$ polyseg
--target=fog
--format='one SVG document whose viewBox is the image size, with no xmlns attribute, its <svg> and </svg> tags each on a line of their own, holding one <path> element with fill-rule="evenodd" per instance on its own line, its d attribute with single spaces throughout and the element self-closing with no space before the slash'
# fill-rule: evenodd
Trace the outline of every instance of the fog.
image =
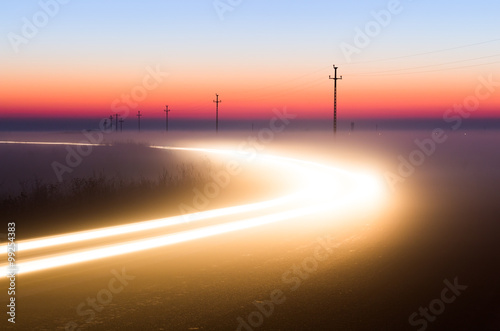
<svg viewBox="0 0 500 331">
<path fill-rule="evenodd" d="M 492 330 L 498 326 L 499 309 L 497 304 L 499 268 L 497 262 L 500 257 L 498 187 L 500 183 L 500 134 L 493 130 L 443 131 L 431 129 L 409 131 L 339 131 L 335 137 L 331 132 L 256 130 L 212 133 L 182 131 L 102 134 L 102 142 L 97 131 L 86 136 L 82 133 L 1 133 L 0 141 L 89 142 L 99 142 L 107 146 L 95 146 L 62 176 L 63 180 L 91 177 L 97 174 L 125 179 L 157 178 L 164 170 L 175 176 L 182 165 L 192 165 L 199 181 L 191 183 L 186 196 L 162 202 L 165 208 L 147 216 L 178 215 L 178 203 L 192 199 L 192 189 L 210 181 L 210 174 L 224 168 L 224 159 L 205 153 L 152 149 L 150 145 L 228 149 L 250 153 L 286 156 L 333 166 L 355 172 L 369 173 L 379 177 L 384 184 L 384 201 L 375 209 L 359 205 L 371 213 L 346 218 L 344 223 L 336 223 L 336 216 L 306 217 L 195 242 L 190 245 L 151 251 L 146 257 L 132 256 L 113 259 L 112 266 L 124 265 L 139 279 L 116 302 L 116 307 L 105 311 L 88 325 L 98 329 L 110 328 L 107 318 L 128 315 L 148 317 L 151 328 L 168 323 L 175 329 L 199 328 L 212 329 L 237 329 L 237 317 L 245 317 L 255 309 L 254 300 L 267 300 L 272 289 L 284 287 L 281 276 L 292 266 L 306 257 L 316 239 L 331 232 L 341 245 L 332 259 L 325 263 L 297 290 L 286 292 L 287 300 L 265 323 L 267 329 L 294 329 L 299 321 L 308 321 L 308 327 L 352 329 L 415 329 L 408 321 L 410 314 L 439 296 L 444 280 L 458 278 L 468 289 L 431 325 L 434 329 L 470 327 Z M 34 179 L 48 183 L 58 183 L 59 179 L 53 167 L 55 161 L 67 166 L 68 147 L 60 145 L 26 145 L 0 144 L 0 179 L 2 196 L 19 194 Z M 245 171 L 212 202 L 208 209 L 269 199 L 294 187 L 293 172 L 265 166 L 249 158 L 244 164 Z M 51 282 L 46 279 L 27 278 L 35 285 L 24 299 L 26 311 L 38 311 L 30 317 L 30 324 L 52 328 L 78 318 L 73 309 L 90 292 L 96 292 L 102 282 L 110 277 L 99 271 L 93 281 L 85 282 L 71 295 L 50 294 L 56 302 L 69 306 L 54 323 L 49 320 L 50 313 L 39 306 L 48 294 L 39 289 Z M 139 207 L 138 213 L 112 221 L 117 224 L 148 219 L 137 214 L 147 212 Z M 73 284 L 72 278 L 64 274 L 57 276 L 61 284 Z M 83 228 L 98 225 L 84 219 L 79 220 Z M 137 327 L 141 318 L 134 318 L 127 327 Z M 92 272 L 82 267 L 78 272 L 89 277 Z M 95 264 L 97 270 L 108 270 L 108 265 Z M 142 302 L 143 307 L 132 309 L 136 302 Z M 48 228 L 55 235 L 59 227 Z"/>
<path fill-rule="evenodd" d="M 313 161 L 356 172 L 367 172 L 376 175 L 384 182 L 390 207 L 400 204 L 403 211 L 417 210 L 431 210 L 437 213 L 460 213 L 461 208 L 475 210 L 477 217 L 470 219 L 445 219 L 439 220 L 444 224 L 466 222 L 477 224 L 485 222 L 496 223 L 497 192 L 500 181 L 500 154 L 497 150 L 500 140 L 500 134 L 492 130 L 457 131 L 427 130 L 405 131 L 341 131 L 334 137 L 331 132 L 288 131 L 278 132 L 264 129 L 257 131 L 239 131 L 214 133 L 177 131 L 169 132 L 116 133 L 104 134 L 99 132 L 73 133 L 4 133 L 0 139 L 4 141 L 57 142 L 81 142 L 100 143 L 106 146 L 28 145 L 0 144 L 0 192 L 2 196 L 17 195 L 24 191 L 31 191 L 37 183 L 52 184 L 71 181 L 76 178 L 87 178 L 99 176 L 127 181 L 157 180 L 164 174 L 177 177 L 185 166 L 191 167 L 193 177 L 197 176 L 198 183 L 190 183 L 193 187 L 210 181 L 210 174 L 224 168 L 224 159 L 206 153 L 151 149 L 150 145 L 225 149 L 253 155 L 268 154 L 292 157 L 303 160 Z M 258 201 L 260 197 L 278 195 L 294 182 L 293 175 L 283 170 L 281 174 L 250 158 L 243 163 L 246 171 L 243 175 L 235 177 L 242 181 L 223 191 L 228 195 L 217 199 L 221 206 L 231 204 L 227 197 L 235 198 L 240 191 L 242 202 L 249 197 L 252 201 Z"/>
<path fill-rule="evenodd" d="M 50 183 L 65 179 L 91 176 L 97 174 L 127 178 L 154 178 L 166 170 L 175 174 L 177 165 L 188 160 L 201 162 L 208 157 L 202 153 L 197 155 L 188 153 L 149 149 L 148 145 L 218 148 L 261 154 L 274 154 L 321 162 L 346 168 L 351 167 L 373 171 L 383 177 L 391 191 L 422 187 L 433 187 L 456 193 L 494 189 L 500 175 L 500 155 L 496 149 L 500 136 L 495 130 L 448 131 L 440 133 L 439 139 L 430 129 L 414 131 L 367 131 L 341 132 L 334 138 L 330 132 L 282 132 L 248 131 L 219 133 L 174 131 L 167 134 L 163 132 L 119 133 L 104 134 L 101 140 L 98 132 L 79 133 L 3 133 L 0 139 L 13 141 L 84 142 L 108 144 L 100 147 L 45 145 L 0 145 L 0 193 L 18 192 L 22 183 L 35 179 Z M 68 166 L 72 169 L 58 168 L 56 164 Z"/>
</svg>

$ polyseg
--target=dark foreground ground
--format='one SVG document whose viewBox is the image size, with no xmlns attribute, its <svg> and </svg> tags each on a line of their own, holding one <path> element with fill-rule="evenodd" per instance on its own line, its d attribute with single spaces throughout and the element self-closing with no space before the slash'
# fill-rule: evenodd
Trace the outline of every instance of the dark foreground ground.
<svg viewBox="0 0 500 331">
<path fill-rule="evenodd" d="M 500 236 L 498 189 L 500 182 L 500 164 L 497 150 L 499 134 L 489 133 L 467 141 L 457 136 L 433 155 L 388 197 L 390 202 L 384 212 L 367 219 L 353 219 L 350 226 L 338 225 L 333 215 L 298 220 L 160 249 L 152 250 L 97 262 L 18 277 L 18 286 L 16 325 L 1 321 L 2 328 L 23 330 L 70 330 L 77 325 L 83 330 L 362 330 L 500 330 L 499 276 Z M 93 309 L 86 300 L 101 296 L 116 275 L 113 271 L 129 275 L 120 291 L 114 294 L 107 304 Z M 294 268 L 311 259 L 320 245 L 318 238 L 331 243 L 330 253 L 313 268 L 301 272 L 300 277 L 292 275 Z M 386 150 L 385 158 L 391 171 L 397 167 L 397 155 L 410 153 L 414 147 L 409 143 Z M 460 284 L 459 289 L 444 292 L 447 282 Z M 429 309 L 427 318 L 419 312 L 420 307 Z M 6 305 L 6 296 L 2 295 L 2 307 Z M 0 282 L 1 287 L 7 288 L 7 282 Z M 413 325 L 408 321 L 414 312 Z"/>
</svg>

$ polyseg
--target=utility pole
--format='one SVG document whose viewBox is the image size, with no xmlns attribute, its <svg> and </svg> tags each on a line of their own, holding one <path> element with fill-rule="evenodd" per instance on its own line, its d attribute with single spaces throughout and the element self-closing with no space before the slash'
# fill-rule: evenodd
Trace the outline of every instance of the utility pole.
<svg viewBox="0 0 500 331">
<path fill-rule="evenodd" d="M 223 102 L 220 99 L 219 101 L 219 96 L 220 95 L 216 94 L 216 100 L 213 100 L 214 103 L 216 103 L 216 132 L 218 132 L 218 107 L 219 103 Z"/>
<path fill-rule="evenodd" d="M 337 76 L 337 72 L 338 66 L 337 68 L 334 64 L 333 66 L 334 70 L 334 76 L 333 78 L 330 74 L 329 79 L 334 79 L 334 105 L 333 124 L 333 130 L 335 136 L 337 129 L 337 80 L 342 79 L 342 76 L 338 77 Z"/>
<path fill-rule="evenodd" d="M 120 124 L 120 132 L 124 131 L 123 130 L 123 122 L 124 122 L 123 118 L 120 118 L 119 122 Z"/>
<path fill-rule="evenodd" d="M 168 105 L 166 105 L 166 107 L 164 111 L 165 111 L 166 115 L 166 130 L 168 133 L 168 114 L 171 110 L 168 109 Z"/>
<path fill-rule="evenodd" d="M 111 114 L 109 117 L 110 121 L 110 126 L 108 127 L 112 130 L 113 117 Z"/>
<path fill-rule="evenodd" d="M 141 131 L 140 124 L 140 119 L 142 116 L 141 112 L 139 110 L 136 116 L 138 117 L 138 129 L 139 133 Z"/>
<path fill-rule="evenodd" d="M 115 114 L 115 131 L 118 132 L 118 114 Z"/>
</svg>

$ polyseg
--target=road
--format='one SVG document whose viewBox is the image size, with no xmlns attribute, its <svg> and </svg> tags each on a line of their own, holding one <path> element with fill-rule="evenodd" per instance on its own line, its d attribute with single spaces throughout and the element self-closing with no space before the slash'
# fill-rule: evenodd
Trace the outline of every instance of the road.
<svg viewBox="0 0 500 331">
<path fill-rule="evenodd" d="M 62 242 L 55 246 L 56 238 L 48 238 L 49 246 L 23 251 L 23 241 L 19 237 L 20 273 L 17 277 L 17 322 L 15 326 L 5 323 L 7 329 L 28 330 L 350 330 L 419 330 L 408 321 L 413 314 L 436 303 L 448 283 L 460 283 L 460 293 L 438 311 L 430 314 L 426 330 L 495 330 L 499 329 L 498 282 L 498 207 L 489 173 L 464 168 L 468 176 L 448 176 L 450 154 L 443 153 L 427 170 L 418 172 L 395 194 L 388 194 L 389 201 L 377 200 L 376 185 L 371 186 L 366 174 L 362 175 L 324 165 L 272 155 L 262 160 L 274 174 L 291 177 L 297 184 L 292 192 L 276 190 L 275 198 L 264 201 L 250 201 L 242 205 L 229 205 L 215 211 L 211 218 L 192 219 L 171 225 L 176 217 L 108 229 L 111 236 L 104 232 L 64 233 Z M 39 270 L 22 269 L 22 263 L 36 262 L 49 257 L 65 261 L 62 265 L 38 264 Z M 223 158 L 245 160 L 245 155 L 213 152 Z M 69 254 L 82 253 L 89 258 L 82 262 Z M 197 148 L 177 152 L 210 153 Z M 490 157 L 489 151 L 477 155 L 482 159 Z M 4 279 L 0 285 L 7 289 L 8 284 Z M 484 144 L 469 144 L 476 149 Z M 74 236 L 85 239 L 76 243 Z M 108 247 L 114 254 L 105 254 Z M 7 296 L 2 296 L 5 305 Z"/>
<path fill-rule="evenodd" d="M 40 307 L 38 300 L 45 300 L 55 295 L 54 303 L 61 299 L 65 301 L 82 297 L 74 286 L 81 288 L 93 287 L 103 270 L 108 270 L 111 277 L 108 289 L 104 288 L 97 300 L 111 305 L 113 292 L 124 292 L 122 300 L 128 297 L 123 286 L 128 285 L 127 279 L 128 272 L 139 273 L 137 266 L 142 265 L 146 271 L 152 268 L 155 280 L 161 267 L 153 267 L 150 263 L 175 263 L 176 268 L 185 264 L 189 267 L 199 268 L 200 264 L 192 265 L 178 258 L 185 257 L 198 262 L 205 251 L 224 249 L 222 255 L 228 255 L 222 263 L 236 269 L 241 258 L 231 255 L 251 242 L 265 248 L 262 252 L 266 255 L 272 242 L 266 242 L 276 234 L 294 228 L 299 237 L 294 240 L 294 247 L 304 239 L 304 229 L 296 229 L 314 217 L 320 225 L 323 219 L 331 219 L 328 215 L 344 215 L 338 220 L 345 220 L 348 214 L 356 214 L 356 206 L 374 204 L 378 201 L 384 189 L 381 180 L 372 175 L 362 174 L 317 163 L 281 156 L 260 154 L 256 160 L 249 154 L 230 150 L 155 146 L 151 148 L 180 152 L 214 154 L 235 163 L 260 162 L 277 175 L 294 177 L 296 190 L 292 192 L 281 192 L 273 199 L 170 217 L 115 226 L 61 234 L 27 240 L 16 240 L 15 264 L 16 276 L 19 285 L 17 299 L 24 304 L 16 310 L 19 317 L 24 307 L 31 306 L 30 319 L 18 324 L 52 328 L 53 318 L 45 319 L 52 314 L 41 312 L 47 307 Z M 74 325 L 96 326 L 100 320 L 96 315 L 102 311 L 104 306 L 96 306 L 88 310 L 76 305 L 76 322 L 60 320 L 59 324 L 72 329 Z M 352 240 L 353 236 L 331 240 L 323 237 L 324 256 L 329 256 L 332 250 L 347 240 Z M 75 145 L 69 142 L 29 142 L 1 141 L 5 144 L 62 145 Z M 12 268 L 6 263 L 0 265 L 1 276 L 12 275 Z M 152 283 L 142 288 L 138 294 L 142 297 L 159 284 Z M 109 270 L 109 265 L 126 264 L 128 266 Z M 5 256 L 8 250 L 7 245 L 1 245 L 0 252 Z M 60 303 L 56 305 L 70 308 L 72 304 Z M 179 278 L 189 277 L 193 274 L 192 270 Z M 165 247 L 179 245 L 172 252 Z M 296 277 L 290 276 L 289 282 L 297 283 Z M 149 277 L 144 275 L 140 283 L 147 282 Z M 143 297 L 141 306 L 151 301 Z M 82 274 L 89 280 L 82 283 Z M 296 234 L 290 233 L 289 239 L 295 238 Z M 156 322 L 155 327 L 160 328 L 161 322 Z M 136 261 L 131 268 L 130 260 Z M 165 269 L 165 276 L 171 271 Z M 281 257 L 277 263 L 283 264 Z M 131 280 L 139 276 L 129 276 Z M 103 145 L 87 144 L 96 147 Z"/>
</svg>

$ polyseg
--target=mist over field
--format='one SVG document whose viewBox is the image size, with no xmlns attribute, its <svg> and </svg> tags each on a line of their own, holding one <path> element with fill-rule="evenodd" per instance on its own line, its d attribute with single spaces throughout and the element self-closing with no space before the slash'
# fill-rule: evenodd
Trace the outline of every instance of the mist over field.
<svg viewBox="0 0 500 331">
<path fill-rule="evenodd" d="M 165 171 L 175 174 L 180 163 L 188 161 L 202 163 L 209 156 L 190 153 L 150 149 L 150 145 L 181 147 L 218 147 L 242 152 L 259 153 L 277 153 L 288 156 L 301 155 L 305 152 L 315 160 L 326 160 L 334 164 L 344 164 L 375 171 L 384 178 L 391 189 L 403 189 L 410 184 L 416 184 L 439 173 L 440 181 L 450 181 L 456 185 L 468 183 L 468 190 L 490 183 L 492 187 L 495 180 L 485 182 L 486 178 L 498 179 L 499 155 L 493 147 L 500 139 L 496 130 L 440 131 L 440 141 L 433 140 L 433 129 L 426 130 L 368 131 L 341 132 L 335 139 L 329 131 L 322 132 L 292 131 L 267 135 L 257 131 L 226 132 L 216 135 L 210 132 L 198 131 L 189 132 L 183 131 L 171 132 L 167 135 L 163 132 L 127 133 L 121 134 L 117 133 L 105 134 L 100 142 L 109 146 L 16 145 L 0 144 L 2 161 L 0 165 L 0 193 L 11 193 L 20 191 L 22 182 L 37 180 L 47 183 L 54 183 L 64 180 L 95 175 L 114 176 L 132 179 L 154 178 Z M 80 133 L 31 133 L 3 133 L 1 140 L 44 142 L 96 142 L 99 132 Z M 444 186 L 437 182 L 435 186 Z"/>
</svg>

